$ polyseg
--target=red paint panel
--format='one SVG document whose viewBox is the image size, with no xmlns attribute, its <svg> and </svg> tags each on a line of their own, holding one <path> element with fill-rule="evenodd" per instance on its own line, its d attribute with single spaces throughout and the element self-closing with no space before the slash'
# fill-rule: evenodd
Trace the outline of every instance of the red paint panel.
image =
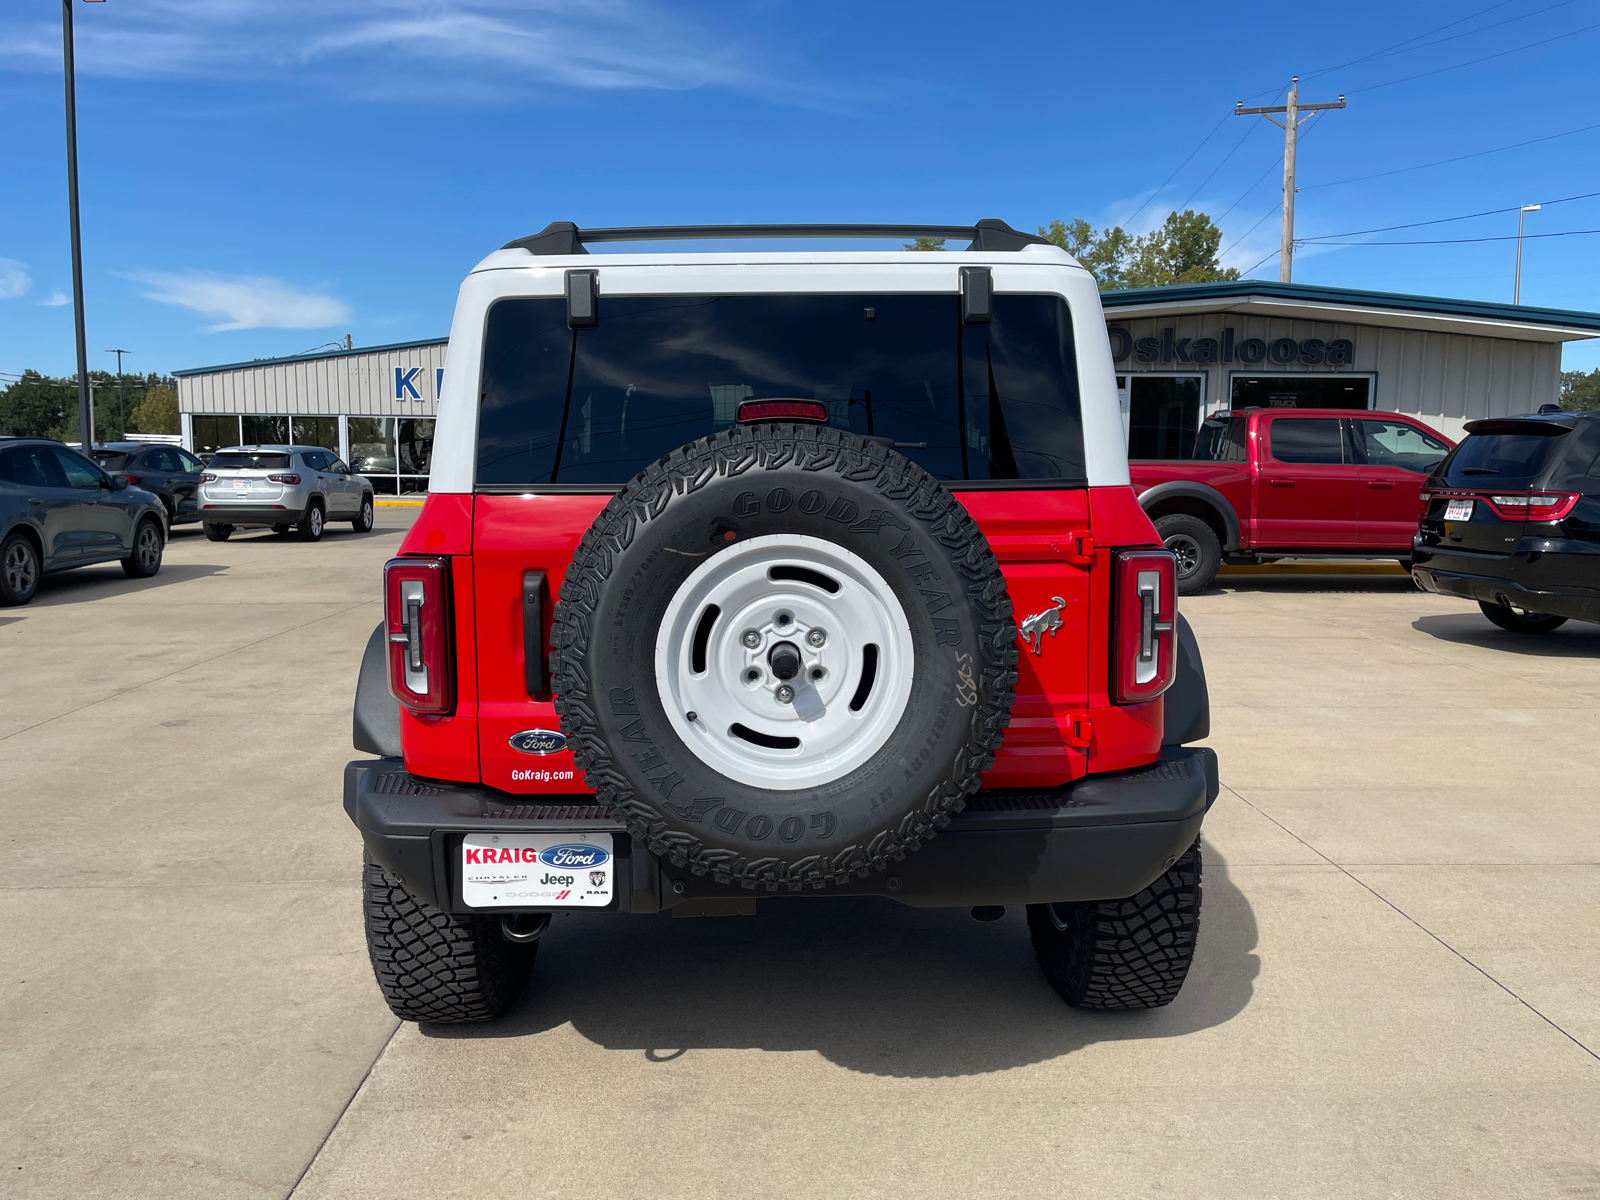
<svg viewBox="0 0 1600 1200">
<path fill-rule="evenodd" d="M 1150 519 L 1141 508 L 1132 487 L 1112 487 L 1090 488 L 1087 492 L 1096 547 L 1161 546 L 1161 541 Z"/>
<path fill-rule="evenodd" d="M 473 496 L 457 494 L 433 494 L 427 498 L 416 521 L 402 543 L 398 554 L 455 555 L 468 555 L 472 554 Z"/>
<path fill-rule="evenodd" d="M 454 643 L 457 700 L 454 713 L 446 716 L 417 716 L 401 707 L 401 735 L 403 752 L 408 772 L 428 778 L 475 783 L 480 779 L 477 708 L 476 629 L 472 559 L 454 556 L 447 561 L 451 564 Z"/>
<path fill-rule="evenodd" d="M 476 592 L 479 744 L 483 784 L 512 793 L 579 793 L 587 791 L 569 750 L 547 755 L 529 755 L 511 749 L 510 736 L 532 728 L 560 729 L 552 701 L 535 701 L 527 695 L 523 656 L 522 581 L 526 570 L 545 570 L 552 602 L 556 599 L 576 545 L 610 497 L 589 495 L 477 496 L 474 517 L 472 564 Z M 545 647 L 547 653 L 550 618 L 546 614 Z"/>
</svg>

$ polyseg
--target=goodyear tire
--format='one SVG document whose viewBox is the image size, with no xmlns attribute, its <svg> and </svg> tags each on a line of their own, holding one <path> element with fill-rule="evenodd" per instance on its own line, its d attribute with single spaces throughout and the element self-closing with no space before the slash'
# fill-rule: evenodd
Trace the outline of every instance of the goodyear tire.
<svg viewBox="0 0 1600 1200">
<path fill-rule="evenodd" d="M 938 480 L 882 444 L 823 427 L 776 424 L 732 428 L 679 449 L 641 472 L 606 505 L 576 550 L 554 613 L 552 666 L 561 724 L 588 783 L 657 855 L 721 883 L 795 891 L 866 876 L 917 849 L 963 807 L 1001 743 L 1014 695 L 1017 632 L 999 563 L 975 522 Z"/>
</svg>

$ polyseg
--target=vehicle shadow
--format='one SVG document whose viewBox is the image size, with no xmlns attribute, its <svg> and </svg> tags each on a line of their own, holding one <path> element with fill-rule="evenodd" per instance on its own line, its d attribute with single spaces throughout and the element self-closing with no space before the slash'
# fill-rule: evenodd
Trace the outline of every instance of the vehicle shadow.
<svg viewBox="0 0 1600 1200">
<path fill-rule="evenodd" d="M 1221 577 L 1211 586 L 1196 593 L 1197 596 L 1216 596 L 1238 593 L 1318 594 L 1341 593 L 1406 594 L 1419 591 L 1409 575 L 1393 574 L 1371 575 L 1302 575 L 1259 576 L 1247 575 Z"/>
<path fill-rule="evenodd" d="M 1500 629 L 1477 612 L 1424 615 L 1411 622 L 1413 628 L 1439 640 L 1501 652 L 1541 658 L 1600 658 L 1600 624 L 1572 621 L 1550 633 L 1540 634 L 1518 633 Z"/>
<path fill-rule="evenodd" d="M 35 609 L 144 591 L 218 574 L 228 569 L 226 564 L 164 564 L 158 574 L 145 580 L 128 578 L 117 561 L 45 576 L 28 608 Z"/>
<path fill-rule="evenodd" d="M 873 1075 L 920 1078 L 981 1074 L 1053 1059 L 1099 1042 L 1176 1037 L 1222 1024 L 1246 1008 L 1258 973 L 1257 924 L 1249 901 L 1230 879 L 1225 859 L 1207 844 L 1200 943 L 1194 966 L 1179 998 L 1167 1009 L 1127 1013 L 1084 1012 L 1066 1007 L 1038 971 L 1020 907 L 995 924 L 979 924 L 964 910 L 916 910 L 878 899 L 770 900 L 755 917 L 704 918 L 576 916 L 557 920 L 546 936 L 527 992 L 508 1016 L 491 1026 L 422 1026 L 423 1035 L 446 1040 L 529 1036 L 570 1022 L 578 1032 L 606 1049 L 638 1051 L 647 1061 L 670 1061 L 696 1049 L 810 1050 L 845 1068 Z"/>
</svg>

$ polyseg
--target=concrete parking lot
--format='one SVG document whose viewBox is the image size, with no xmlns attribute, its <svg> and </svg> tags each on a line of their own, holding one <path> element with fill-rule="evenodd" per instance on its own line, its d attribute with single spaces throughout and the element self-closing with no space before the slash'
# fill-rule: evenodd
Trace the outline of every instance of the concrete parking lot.
<svg viewBox="0 0 1600 1200">
<path fill-rule="evenodd" d="M 1600 1195 L 1600 805 L 1600 627 L 1571 624 L 1542 640 L 1499 632 L 1464 602 L 1416 593 L 1404 577 L 1227 577 L 1214 592 L 1183 601 L 1206 655 L 1224 791 L 1207 823 L 1201 952 L 1181 998 L 1159 1013 L 1094 1015 L 1065 1009 L 1035 969 L 1021 912 L 986 926 L 956 913 L 857 901 L 769 902 L 756 918 L 566 917 L 546 937 L 530 991 L 502 1024 L 469 1030 L 399 1026 L 383 1007 L 366 962 L 358 904 L 359 841 L 337 803 L 357 662 L 379 611 L 378 572 L 412 513 L 385 509 L 373 534 L 334 529 L 319 546 L 253 533 L 220 545 L 180 528 L 158 578 L 131 582 L 113 565 L 55 579 L 27 609 L 0 611 L 0 761 L 5 781 L 0 1049 L 7 1084 L 0 1122 L 5 1194 L 21 1197 L 1062 1197 L 1572 1197 Z"/>
</svg>

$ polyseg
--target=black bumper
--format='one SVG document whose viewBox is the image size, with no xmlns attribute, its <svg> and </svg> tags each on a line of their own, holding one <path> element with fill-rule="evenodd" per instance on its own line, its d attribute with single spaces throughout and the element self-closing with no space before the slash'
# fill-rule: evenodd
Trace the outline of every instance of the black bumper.
<svg viewBox="0 0 1600 1200">
<path fill-rule="evenodd" d="M 1423 590 L 1491 604 L 1506 604 L 1533 612 L 1600 623 L 1600 588 L 1569 587 L 1549 588 L 1531 587 L 1509 577 L 1475 573 L 1460 569 L 1459 561 L 1451 561 L 1448 566 L 1435 561 L 1415 563 L 1412 570 L 1413 579 Z"/>
<path fill-rule="evenodd" d="M 196 513 L 191 514 L 186 519 L 198 519 L 205 522 L 238 526 L 266 526 L 280 524 L 297 524 L 305 518 L 305 506 L 289 508 L 272 508 L 262 505 L 245 505 L 233 507 L 216 505 L 203 507 Z"/>
<path fill-rule="evenodd" d="M 930 843 L 884 872 L 809 895 L 865 895 L 886 897 L 914 907 L 1028 904 L 1128 897 L 1148 885 L 1193 843 L 1219 788 L 1216 755 L 1210 748 L 1169 746 L 1153 766 L 1113 775 L 1093 776 L 1050 793 L 979 792 Z M 527 911 L 468 909 L 460 899 L 460 839 L 467 832 L 526 833 L 608 831 L 614 834 L 620 886 L 611 910 L 650 914 L 682 904 L 705 911 L 737 911 L 766 893 L 721 885 L 662 861 L 639 845 L 607 809 L 586 797 L 513 797 L 488 789 L 413 779 L 399 759 L 366 759 L 346 765 L 343 804 L 374 859 L 401 878 L 409 891 L 434 907 L 450 912 Z"/>
</svg>

